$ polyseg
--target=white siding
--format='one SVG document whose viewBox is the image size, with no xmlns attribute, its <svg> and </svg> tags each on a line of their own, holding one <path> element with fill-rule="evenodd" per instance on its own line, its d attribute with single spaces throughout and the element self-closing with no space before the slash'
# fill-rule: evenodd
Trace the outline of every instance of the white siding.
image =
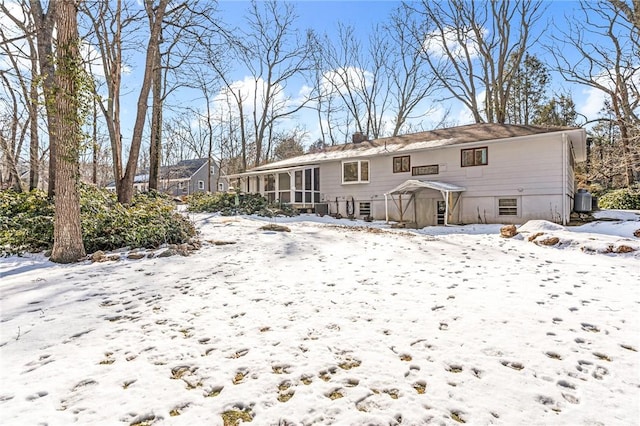
<svg viewBox="0 0 640 426">
<path fill-rule="evenodd" d="M 384 194 L 406 180 L 413 179 L 441 181 L 456 184 L 467 188 L 460 201 L 460 222 L 465 223 L 487 222 L 492 223 L 523 222 L 530 219 L 558 220 L 556 212 L 562 212 L 563 192 L 573 193 L 570 188 L 563 189 L 563 172 L 571 167 L 562 168 L 562 135 L 557 133 L 518 139 L 518 141 L 508 140 L 451 146 L 434 150 L 409 153 L 412 167 L 439 164 L 439 175 L 412 176 L 411 172 L 393 174 L 393 157 L 399 154 L 369 158 L 370 183 L 356 184 L 342 184 L 342 161 L 337 161 L 321 164 L 321 189 L 323 201 L 329 202 L 331 212 L 346 215 L 347 201 L 371 202 L 372 214 L 376 219 L 385 219 Z M 488 147 L 488 165 L 461 168 L 461 149 L 484 146 Z M 520 199 L 520 214 L 516 217 L 497 216 L 497 197 Z M 420 198 L 441 199 L 440 192 L 428 190 L 421 193 Z M 399 217 L 395 204 L 389 202 L 390 219 L 395 220 Z M 430 212 L 421 212 L 419 216 L 435 216 L 434 203 Z M 407 211 L 406 220 L 414 220 L 412 206 Z M 572 174 L 566 180 L 573 182 Z M 410 196 L 404 198 L 405 206 Z M 419 202 L 419 207 L 429 203 Z"/>
</svg>

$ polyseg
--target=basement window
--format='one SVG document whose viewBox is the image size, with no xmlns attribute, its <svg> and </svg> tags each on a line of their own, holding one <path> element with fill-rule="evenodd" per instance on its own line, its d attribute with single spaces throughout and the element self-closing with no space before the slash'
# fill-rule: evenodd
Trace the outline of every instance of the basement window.
<svg viewBox="0 0 640 426">
<path fill-rule="evenodd" d="M 498 200 L 498 216 L 518 216 L 518 202 L 517 198 L 502 198 Z"/>
</svg>

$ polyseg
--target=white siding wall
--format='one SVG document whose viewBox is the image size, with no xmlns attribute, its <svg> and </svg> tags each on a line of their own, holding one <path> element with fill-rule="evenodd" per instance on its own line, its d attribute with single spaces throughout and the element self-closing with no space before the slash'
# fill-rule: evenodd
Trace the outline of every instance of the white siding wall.
<svg viewBox="0 0 640 426">
<path fill-rule="evenodd" d="M 507 141 L 469 144 L 412 153 L 396 153 L 369 159 L 370 183 L 356 184 L 342 184 L 342 162 L 338 161 L 321 164 L 320 176 L 322 197 L 329 205 L 331 214 L 336 212 L 336 196 L 339 214 L 346 215 L 346 203 L 354 197 L 357 215 L 358 202 L 371 202 L 372 214 L 375 219 L 385 219 L 384 194 L 406 180 L 411 179 L 441 181 L 456 184 L 466 188 L 459 203 L 461 223 L 475 223 L 479 221 L 493 223 L 522 223 L 531 219 L 558 220 L 556 212 L 561 213 L 563 203 L 567 193 L 573 194 L 572 187 L 563 188 L 562 137 L 559 133 Z M 411 167 L 439 164 L 439 175 L 412 176 L 411 172 L 403 173 L 393 173 L 393 156 L 411 155 Z M 461 148 L 488 146 L 488 166 L 461 167 Z M 519 199 L 519 216 L 498 216 L 497 206 L 499 197 Z M 420 198 L 440 199 L 440 192 L 428 190 L 420 194 Z M 398 220 L 397 207 L 390 201 L 389 208 L 392 220 Z M 566 178 L 573 186 L 573 174 Z M 413 207 L 409 207 L 407 214 L 413 215 Z"/>
</svg>

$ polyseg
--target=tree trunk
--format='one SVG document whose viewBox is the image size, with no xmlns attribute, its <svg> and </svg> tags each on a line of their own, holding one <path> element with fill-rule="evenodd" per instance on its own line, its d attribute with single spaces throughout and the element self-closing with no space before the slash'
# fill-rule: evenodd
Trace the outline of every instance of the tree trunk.
<svg viewBox="0 0 640 426">
<path fill-rule="evenodd" d="M 30 166 L 29 179 L 29 189 L 32 190 L 38 188 L 40 167 L 39 158 L 39 146 L 38 113 L 38 108 L 36 100 L 38 99 L 38 87 L 36 79 L 32 78 L 30 86 L 30 94 L 31 98 L 28 103 L 29 107 L 30 125 L 30 151 L 29 162 Z M 37 61 L 32 58 L 32 72 L 37 72 Z"/>
<path fill-rule="evenodd" d="M 50 1 L 47 12 L 43 14 L 43 10 L 40 0 L 30 0 L 31 9 L 35 25 L 37 41 L 38 59 L 40 66 L 40 74 L 42 81 L 47 116 L 49 139 L 49 166 L 48 195 L 51 199 L 55 195 L 56 151 L 56 144 L 58 137 L 56 134 L 56 116 L 54 104 L 56 100 L 53 91 L 54 84 L 55 66 L 53 60 L 53 31 L 55 14 L 58 1 Z"/>
<path fill-rule="evenodd" d="M 152 108 L 151 129 L 149 158 L 150 162 L 149 173 L 149 190 L 158 190 L 158 184 L 161 158 L 162 136 L 162 72 L 161 63 L 160 48 L 159 43 L 155 47 L 154 63 L 152 96 L 153 100 Z"/>
<path fill-rule="evenodd" d="M 78 261 L 86 255 L 83 243 L 80 216 L 80 204 L 78 187 L 79 181 L 79 153 L 81 142 L 81 135 L 79 111 L 79 80 L 81 76 L 81 63 L 79 51 L 79 39 L 77 27 L 77 8 L 74 0 L 58 0 L 56 9 L 57 49 L 56 53 L 58 70 L 55 80 L 55 101 L 57 147 L 56 152 L 55 189 L 54 240 L 51 261 L 61 263 L 69 263 Z"/>
<path fill-rule="evenodd" d="M 118 201 L 123 204 L 130 204 L 133 197 L 133 186 L 141 145 L 146 115 L 148 107 L 147 103 L 149 94 L 151 87 L 154 64 L 154 58 L 160 41 L 160 37 L 164 14 L 170 0 L 161 0 L 156 8 L 153 8 L 152 0 L 145 0 L 145 6 L 149 15 L 149 19 L 153 21 L 147 48 L 144 77 L 137 104 L 137 111 L 128 159 L 124 175 L 120 181 L 118 187 Z"/>
</svg>

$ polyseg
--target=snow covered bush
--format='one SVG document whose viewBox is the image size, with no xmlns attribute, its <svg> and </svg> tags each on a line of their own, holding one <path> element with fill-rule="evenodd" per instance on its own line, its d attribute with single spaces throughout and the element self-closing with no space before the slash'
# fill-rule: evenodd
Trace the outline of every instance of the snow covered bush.
<svg viewBox="0 0 640 426">
<path fill-rule="evenodd" d="M 190 221 L 184 216 L 176 212 L 174 203 L 168 196 L 154 191 L 139 193 L 135 195 L 130 206 L 124 206 L 118 203 L 115 194 L 89 185 L 84 185 L 81 189 L 81 215 L 85 248 L 88 254 L 97 250 L 111 250 L 123 247 L 157 247 L 163 244 L 176 244 L 185 242 L 195 235 L 195 229 Z"/>
<path fill-rule="evenodd" d="M 54 211 L 53 204 L 48 200 L 45 192 L 37 190 L 24 193 L 20 193 L 10 190 L 8 191 L 0 191 L 0 254 L 28 251 L 38 251 L 50 248 L 53 238 L 53 219 Z"/>
<path fill-rule="evenodd" d="M 637 188 L 625 188 L 612 191 L 600 196 L 598 203 L 600 208 L 609 209 L 617 209 L 640 210 L 640 188 L 636 187 Z"/>
<path fill-rule="evenodd" d="M 213 193 L 215 194 L 203 193 L 197 193 L 187 197 L 188 209 L 191 212 L 202 212 L 215 213 L 219 212 L 222 215 L 246 215 L 255 214 L 270 217 L 276 215 L 280 215 L 293 216 L 299 213 L 288 204 L 276 202 L 269 204 L 266 198 L 258 194 Z"/>
<path fill-rule="evenodd" d="M 115 194 L 89 185 L 81 185 L 81 218 L 83 238 L 85 249 L 89 253 L 99 250 L 111 250 L 123 247 L 157 247 L 163 244 L 177 244 L 186 242 L 196 234 L 193 224 L 183 215 L 175 211 L 175 205 L 169 197 L 155 192 L 137 194 L 130 206 L 124 206 L 118 203 Z M 36 252 L 51 248 L 53 244 L 53 222 L 54 206 L 43 191 L 34 191 L 27 193 L 6 192 L 0 192 L 0 254 L 5 255 L 27 251 Z"/>
</svg>

